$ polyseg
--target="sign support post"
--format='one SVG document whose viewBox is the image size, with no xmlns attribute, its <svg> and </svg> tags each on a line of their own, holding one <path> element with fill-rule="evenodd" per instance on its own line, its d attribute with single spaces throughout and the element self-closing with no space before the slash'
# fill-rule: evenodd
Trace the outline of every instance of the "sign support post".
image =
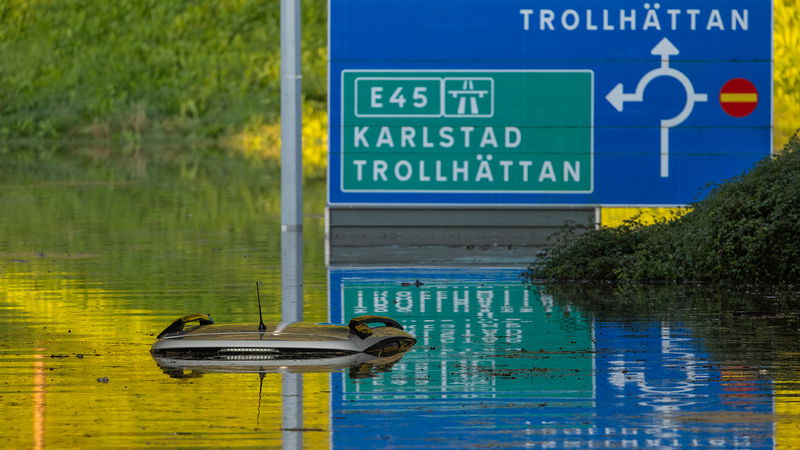
<svg viewBox="0 0 800 450">
<path fill-rule="evenodd" d="M 303 316 L 302 255 L 302 142 L 301 138 L 302 116 L 301 103 L 300 8 L 300 0 L 281 0 L 280 8 L 281 26 L 281 207 L 282 322 L 302 321 Z"/>
</svg>

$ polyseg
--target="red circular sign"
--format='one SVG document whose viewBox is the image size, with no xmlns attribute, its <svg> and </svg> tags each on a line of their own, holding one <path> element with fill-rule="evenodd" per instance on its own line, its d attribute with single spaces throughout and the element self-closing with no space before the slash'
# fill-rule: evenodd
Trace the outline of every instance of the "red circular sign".
<svg viewBox="0 0 800 450">
<path fill-rule="evenodd" d="M 734 117 L 744 117 L 752 113 L 755 109 L 758 103 L 758 92 L 753 83 L 748 80 L 741 78 L 736 78 L 730 80 L 724 84 L 720 92 L 719 99 L 722 109 L 728 114 Z"/>
</svg>

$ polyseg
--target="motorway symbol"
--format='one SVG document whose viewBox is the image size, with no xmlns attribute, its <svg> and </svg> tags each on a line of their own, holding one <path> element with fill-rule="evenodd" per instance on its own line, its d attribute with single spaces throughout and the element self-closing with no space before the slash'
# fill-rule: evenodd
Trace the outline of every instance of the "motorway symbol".
<svg viewBox="0 0 800 450">
<path fill-rule="evenodd" d="M 493 78 L 445 78 L 445 116 L 452 117 L 485 117 L 493 108 Z"/>
<path fill-rule="evenodd" d="M 660 175 L 664 178 L 669 177 L 669 129 L 677 126 L 684 122 L 692 112 L 695 102 L 707 102 L 707 93 L 695 93 L 694 87 L 685 74 L 669 66 L 669 58 L 673 55 L 678 55 L 679 51 L 667 38 L 663 38 L 652 50 L 651 54 L 661 57 L 661 66 L 646 73 L 640 80 L 634 93 L 624 93 L 623 83 L 619 83 L 607 94 L 606 98 L 617 111 L 623 112 L 625 102 L 639 102 L 643 101 L 645 89 L 650 82 L 657 77 L 666 76 L 672 77 L 679 81 L 686 91 L 686 104 L 679 114 L 672 118 L 661 120 L 660 125 L 660 156 L 661 160 Z"/>
<path fill-rule="evenodd" d="M 758 104 L 758 92 L 753 83 L 748 80 L 741 78 L 735 78 L 725 83 L 721 89 L 719 99 L 722 109 L 731 116 L 739 118 L 744 117 L 752 113 Z"/>
</svg>

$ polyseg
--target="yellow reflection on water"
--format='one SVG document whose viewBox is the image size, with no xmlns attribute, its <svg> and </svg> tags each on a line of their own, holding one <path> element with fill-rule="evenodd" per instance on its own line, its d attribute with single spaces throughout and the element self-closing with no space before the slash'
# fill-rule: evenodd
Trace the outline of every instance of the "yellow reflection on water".
<svg viewBox="0 0 800 450">
<path fill-rule="evenodd" d="M 775 428 L 776 448 L 800 448 L 800 383 L 797 378 L 796 362 L 799 355 L 795 353 L 785 353 L 782 355 L 786 360 L 785 364 L 788 370 L 779 370 L 780 375 L 776 383 L 774 406 L 777 418 Z"/>
<path fill-rule="evenodd" d="M 44 372 L 45 366 L 43 360 L 44 356 L 40 354 L 35 355 L 33 383 L 34 390 L 33 397 L 33 418 L 32 422 L 33 442 L 34 448 L 39 449 L 44 448 L 44 436 L 45 432 L 44 428 L 45 406 L 45 390 L 46 384 Z"/>
<path fill-rule="evenodd" d="M 127 296 L 81 278 L 72 273 L 57 271 L 52 267 L 26 263 L 23 271 L 10 270 L 0 273 L 0 320 L 4 328 L 13 327 L 12 339 L 0 348 L 5 355 L 1 367 L 5 387 L 0 400 L 0 422 L 5 430 L 3 445 L 10 448 L 127 447 L 156 446 L 281 446 L 281 374 L 265 374 L 262 387 L 258 373 L 223 373 L 173 379 L 161 371 L 148 352 L 156 334 L 172 320 L 148 310 L 136 309 Z M 304 409 L 303 442 L 305 448 L 326 448 L 329 441 L 329 374 L 304 374 Z"/>
<path fill-rule="evenodd" d="M 777 417 L 775 431 L 777 448 L 800 448 L 800 389 L 793 389 L 791 390 L 776 390 L 775 395 L 775 410 Z"/>
<path fill-rule="evenodd" d="M 331 375 L 327 373 L 309 373 L 304 375 L 304 389 L 303 402 L 304 406 L 303 417 L 304 428 L 309 429 L 304 434 L 304 448 L 317 449 L 328 448 L 331 439 L 330 406 L 330 394 L 331 390 L 330 383 Z"/>
</svg>

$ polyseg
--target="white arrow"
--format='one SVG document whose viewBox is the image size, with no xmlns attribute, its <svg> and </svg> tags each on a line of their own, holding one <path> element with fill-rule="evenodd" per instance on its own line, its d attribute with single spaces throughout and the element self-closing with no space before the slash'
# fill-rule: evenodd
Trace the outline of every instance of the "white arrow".
<svg viewBox="0 0 800 450">
<path fill-rule="evenodd" d="M 624 103 L 632 101 L 639 102 L 643 101 L 644 91 L 647 85 L 654 78 L 661 76 L 672 76 L 680 80 L 687 90 L 693 92 L 693 88 L 687 87 L 687 83 L 690 87 L 691 85 L 686 78 L 685 83 L 681 78 L 685 78 L 683 74 L 673 69 L 669 68 L 669 60 L 670 56 L 680 54 L 679 50 L 665 37 L 651 50 L 651 54 L 661 57 L 661 68 L 652 70 L 645 75 L 639 82 L 635 93 L 628 94 L 624 93 L 623 83 L 619 83 L 607 94 L 606 99 L 617 111 L 622 112 L 624 108 Z"/>
<path fill-rule="evenodd" d="M 661 58 L 662 67 L 669 67 L 669 57 L 672 55 L 677 55 L 681 52 L 666 38 L 664 38 L 651 50 L 651 54 L 659 56 L 660 54 Z"/>
<path fill-rule="evenodd" d="M 624 93 L 624 88 L 622 83 L 619 83 L 607 94 L 606 99 L 617 111 L 622 112 L 624 108 L 624 102 L 629 101 L 642 101 L 637 95 L 636 93 L 630 94 Z"/>
<path fill-rule="evenodd" d="M 707 93 L 696 93 L 690 80 L 681 72 L 669 67 L 669 58 L 673 55 L 679 55 L 679 51 L 667 38 L 663 38 L 651 51 L 651 54 L 661 57 L 661 67 L 651 70 L 640 79 L 634 93 L 625 93 L 623 83 L 618 83 L 606 96 L 607 101 L 619 112 L 623 111 L 625 102 L 641 102 L 644 98 L 644 92 L 648 84 L 654 79 L 661 76 L 669 76 L 679 81 L 686 91 L 686 103 L 680 113 L 671 119 L 661 120 L 661 143 L 661 177 L 668 177 L 669 173 L 668 164 L 669 142 L 669 128 L 678 126 L 690 115 L 696 102 L 707 102 Z"/>
</svg>

